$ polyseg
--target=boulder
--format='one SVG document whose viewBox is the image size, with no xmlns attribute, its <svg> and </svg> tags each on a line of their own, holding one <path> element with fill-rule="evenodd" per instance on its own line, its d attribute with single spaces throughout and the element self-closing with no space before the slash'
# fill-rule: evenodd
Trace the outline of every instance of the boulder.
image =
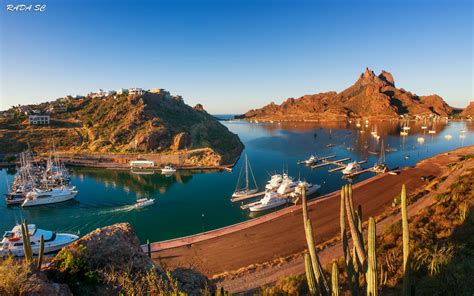
<svg viewBox="0 0 474 296">
<path fill-rule="evenodd" d="M 204 108 L 202 104 L 197 104 L 192 108 L 196 111 L 207 113 L 207 112 Z"/>
<path fill-rule="evenodd" d="M 197 295 L 203 295 L 205 290 L 209 291 L 211 293 L 216 290 L 216 286 L 205 276 L 201 273 L 197 271 L 190 269 L 181 268 L 177 268 L 171 272 L 171 277 L 177 281 L 179 290 L 185 292 L 190 296 Z"/>
<path fill-rule="evenodd" d="M 48 280 L 44 274 L 35 272 L 28 277 L 26 281 L 22 286 L 22 291 L 21 295 L 30 296 L 44 295 L 53 296 L 66 296 L 73 295 L 68 285 L 62 284 L 54 283 Z"/>
</svg>

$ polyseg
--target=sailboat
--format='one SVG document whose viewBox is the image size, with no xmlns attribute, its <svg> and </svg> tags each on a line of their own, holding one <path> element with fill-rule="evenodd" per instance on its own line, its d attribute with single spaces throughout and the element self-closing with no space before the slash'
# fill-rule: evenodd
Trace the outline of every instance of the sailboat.
<svg viewBox="0 0 474 296">
<path fill-rule="evenodd" d="M 248 159 L 247 154 L 245 154 L 245 187 L 241 188 L 239 188 L 241 175 L 244 168 L 244 165 L 242 168 L 240 172 L 235 191 L 232 196 L 232 198 L 245 197 L 252 195 L 258 192 L 258 188 L 250 163 Z M 250 187 L 249 180 L 249 170 L 252 177 L 255 188 L 251 189 Z"/>
<path fill-rule="evenodd" d="M 387 167 L 385 163 L 385 152 L 383 140 L 381 142 L 380 156 L 378 162 L 374 164 L 373 169 L 374 172 L 377 173 L 384 173 L 387 169 Z"/>
</svg>

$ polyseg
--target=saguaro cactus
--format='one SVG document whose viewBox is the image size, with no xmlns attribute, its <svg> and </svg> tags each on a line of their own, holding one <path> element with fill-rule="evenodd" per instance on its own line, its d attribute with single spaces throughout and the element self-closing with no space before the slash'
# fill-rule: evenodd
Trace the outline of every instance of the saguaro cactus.
<svg viewBox="0 0 474 296">
<path fill-rule="evenodd" d="M 44 256 L 44 239 L 43 235 L 41 235 L 40 240 L 40 245 L 38 257 L 37 262 L 37 269 L 40 270 L 41 270 L 42 265 Z"/>
<path fill-rule="evenodd" d="M 403 184 L 401 194 L 401 205 L 402 227 L 403 233 L 402 237 L 403 241 L 403 269 L 404 273 L 402 295 L 411 295 L 410 274 L 410 257 L 409 234 L 408 218 L 407 207 L 407 200 L 405 184 L 404 186 Z"/>
<path fill-rule="evenodd" d="M 21 223 L 22 237 L 22 238 L 24 254 L 25 258 L 28 263 L 31 263 L 33 259 L 32 254 L 32 250 L 30 241 L 29 237 L 28 224 L 25 223 L 27 223 L 25 219 L 25 221 L 22 225 Z"/>
<path fill-rule="evenodd" d="M 368 230 L 368 244 L 367 242 L 368 250 L 368 265 L 366 274 L 367 288 L 367 296 L 377 296 L 377 270 L 376 247 L 376 224 L 374 218 L 370 217 L 369 221 Z"/>
<path fill-rule="evenodd" d="M 363 243 L 361 239 L 361 235 L 359 233 L 357 224 L 358 222 L 355 216 L 352 204 L 353 204 L 352 199 L 352 187 L 347 185 L 343 188 L 345 195 L 345 202 L 348 221 L 352 239 L 357 253 L 358 258 L 362 266 L 364 266 L 366 261 L 366 255 Z"/>
<path fill-rule="evenodd" d="M 311 265 L 315 280 L 316 280 L 318 288 L 320 294 L 324 295 L 328 295 L 329 291 L 330 290 L 326 279 L 324 275 L 323 269 L 320 263 L 318 255 L 315 247 L 311 221 L 308 217 L 308 213 L 306 199 L 306 195 L 304 187 L 302 187 L 302 200 L 303 206 L 302 206 L 304 222 L 306 239 L 311 262 Z"/>
<path fill-rule="evenodd" d="M 309 291 L 311 296 L 317 295 L 318 291 L 318 290 L 312 267 L 311 259 L 309 254 L 305 252 L 304 256 L 305 264 L 305 270 L 307 281 Z"/>
<path fill-rule="evenodd" d="M 339 277 L 339 272 L 338 267 L 336 262 L 333 262 L 332 269 L 332 295 L 335 296 L 339 296 L 339 283 L 338 279 Z"/>
</svg>

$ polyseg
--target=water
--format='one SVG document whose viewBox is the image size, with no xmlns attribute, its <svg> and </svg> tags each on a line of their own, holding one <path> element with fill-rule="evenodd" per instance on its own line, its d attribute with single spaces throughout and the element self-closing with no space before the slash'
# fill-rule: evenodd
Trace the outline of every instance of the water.
<svg viewBox="0 0 474 296">
<path fill-rule="evenodd" d="M 242 157 L 232 172 L 182 172 L 169 177 L 158 174 L 135 174 L 128 171 L 119 171 L 71 167 L 72 181 L 79 191 L 76 201 L 31 208 L 7 207 L 2 198 L 0 202 L 0 231 L 11 229 L 15 223 L 24 218 L 42 228 L 75 233 L 82 235 L 98 227 L 120 222 L 130 222 L 143 243 L 147 240 L 156 241 L 179 237 L 225 226 L 253 218 L 252 214 L 239 208 L 239 204 L 232 204 L 229 199 L 234 190 L 243 159 Z M 368 159 L 368 163 L 361 166 L 368 167 L 378 160 L 378 156 L 369 153 L 380 149 L 375 139 L 369 134 L 373 127 L 369 125 L 364 134 L 359 133 L 354 124 L 334 123 L 320 125 L 313 123 L 263 123 L 255 124 L 230 120 L 223 122 L 229 129 L 240 136 L 252 166 L 259 187 L 263 188 L 270 174 L 287 170 L 292 176 L 322 185 L 320 194 L 332 192 L 347 182 L 339 171 L 329 175 L 327 166 L 313 170 L 295 162 L 308 158 L 312 154 L 320 156 L 337 154 L 337 159 L 348 157 L 359 160 Z M 409 137 L 401 138 L 399 134 L 400 128 L 397 122 L 377 123 L 377 129 L 387 147 L 398 151 L 385 154 L 388 167 L 401 167 L 414 165 L 420 160 L 455 148 L 474 144 L 474 123 L 452 122 L 448 124 L 437 123 L 437 134 L 431 136 L 421 129 L 419 124 L 412 123 Z M 7 192 L 7 183 L 13 179 L 14 169 L 1 169 L 0 174 L 0 193 Z M 155 198 L 155 205 L 138 210 L 132 207 L 136 199 L 143 197 Z M 358 177 L 354 183 L 372 177 L 371 172 Z M 466 139 L 460 139 L 460 129 L 466 129 Z M 426 139 L 422 145 L 416 141 L 421 135 Z M 444 139 L 447 134 L 453 135 L 451 140 Z M 326 147 L 329 143 L 335 146 Z"/>
</svg>

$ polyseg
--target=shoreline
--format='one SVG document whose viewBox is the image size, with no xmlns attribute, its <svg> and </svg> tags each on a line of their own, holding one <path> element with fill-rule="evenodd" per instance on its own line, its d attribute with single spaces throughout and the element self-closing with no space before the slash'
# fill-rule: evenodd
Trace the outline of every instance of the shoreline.
<svg viewBox="0 0 474 296">
<path fill-rule="evenodd" d="M 304 231 L 296 231 L 302 228 L 301 205 L 295 205 L 257 218 L 203 233 L 154 243 L 151 244 L 152 257 L 156 263 L 163 264 L 170 267 L 179 267 L 191 265 L 198 270 L 210 277 L 226 272 L 230 272 L 253 265 L 292 255 L 304 250 L 305 244 Z M 408 191 L 412 194 L 422 191 L 428 183 L 421 180 L 421 176 L 432 175 L 440 176 L 446 169 L 446 165 L 450 162 L 455 162 L 460 156 L 474 152 L 474 146 L 466 146 L 422 160 L 414 167 L 406 167 L 402 169 L 400 175 L 395 176 L 386 174 L 376 176 L 353 185 L 355 201 L 363 207 L 365 220 L 370 216 L 378 216 L 391 206 L 394 197 L 398 194 L 402 184 L 406 185 Z M 333 221 L 338 219 L 339 209 L 339 190 L 311 200 L 308 204 L 310 216 L 314 222 L 315 230 L 318 235 L 315 243 L 320 244 L 333 238 L 339 230 L 339 225 Z M 147 245 L 142 245 L 143 250 L 147 253 Z"/>
</svg>

